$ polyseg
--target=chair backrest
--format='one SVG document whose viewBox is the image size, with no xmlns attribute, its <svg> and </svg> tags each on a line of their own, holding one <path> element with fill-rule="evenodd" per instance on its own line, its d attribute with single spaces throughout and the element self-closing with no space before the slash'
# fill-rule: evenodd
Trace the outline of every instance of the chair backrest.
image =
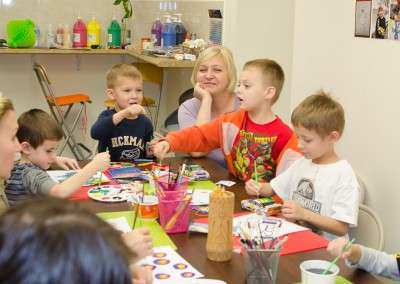
<svg viewBox="0 0 400 284">
<path fill-rule="evenodd" d="M 144 82 L 149 82 L 161 85 L 163 80 L 163 73 L 162 68 L 160 68 L 152 64 L 148 63 L 131 63 L 141 72 L 143 79 Z"/>
<path fill-rule="evenodd" d="M 359 208 L 358 223 L 357 227 L 351 228 L 350 227 L 349 234 L 351 238 L 355 238 L 357 243 L 369 247 L 379 250 L 383 250 L 384 240 L 384 235 L 382 223 L 378 215 L 369 207 L 363 204 L 359 204 Z"/>
<path fill-rule="evenodd" d="M 57 116 L 54 111 L 54 107 L 57 111 L 60 115 L 62 112 L 57 102 L 54 90 L 53 89 L 46 70 L 43 65 L 40 64 L 35 62 L 33 65 L 33 69 L 36 75 L 46 101 L 49 106 L 50 110 L 57 121 L 59 121 L 58 116 Z"/>
<path fill-rule="evenodd" d="M 178 125 L 178 109 L 176 109 L 165 119 L 164 124 L 164 132 L 167 133 L 169 127 L 174 125 Z M 179 106 L 187 100 L 193 98 L 193 94 L 194 90 L 195 89 L 191 88 L 185 91 L 180 95 L 178 100 Z M 178 127 L 174 127 L 174 129 L 178 129 Z"/>
<path fill-rule="evenodd" d="M 359 204 L 364 204 L 365 202 L 365 197 L 367 189 L 366 185 L 362 178 L 357 174 L 356 173 L 356 177 L 359 185 Z"/>
</svg>

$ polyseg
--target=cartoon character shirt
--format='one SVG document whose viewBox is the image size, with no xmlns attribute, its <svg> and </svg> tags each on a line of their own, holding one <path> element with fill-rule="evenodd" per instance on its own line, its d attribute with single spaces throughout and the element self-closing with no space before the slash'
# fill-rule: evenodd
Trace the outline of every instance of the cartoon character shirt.
<svg viewBox="0 0 400 284">
<path fill-rule="evenodd" d="M 233 156 L 233 163 L 240 179 L 245 180 L 258 178 L 259 181 L 269 181 L 275 176 L 276 166 L 276 162 L 281 152 L 292 135 L 292 130 L 277 117 L 273 121 L 263 125 L 257 124 L 250 119 L 247 113 L 243 122 L 243 126 L 236 138 L 232 148 Z"/>
<path fill-rule="evenodd" d="M 359 186 L 355 174 L 350 165 L 347 161 L 342 160 L 329 164 L 315 164 L 310 160 L 303 157 L 296 161 L 284 172 L 271 180 L 270 184 L 276 194 L 284 200 L 295 200 L 300 206 L 317 214 L 323 215 L 354 226 L 358 225 L 357 224 L 359 195 Z M 325 237 L 330 240 L 338 236 L 326 232 L 322 232 Z"/>
<path fill-rule="evenodd" d="M 132 162 L 136 159 L 146 157 L 146 143 L 151 141 L 153 134 L 153 127 L 151 121 L 144 115 L 140 115 L 135 119 L 123 119 L 118 125 L 114 125 L 112 121 L 112 116 L 117 112 L 114 110 L 104 110 L 101 114 L 91 129 L 91 137 L 94 139 L 99 140 L 98 151 L 101 152 L 108 150 L 111 157 L 111 161 L 116 162 L 123 161 Z"/>
</svg>

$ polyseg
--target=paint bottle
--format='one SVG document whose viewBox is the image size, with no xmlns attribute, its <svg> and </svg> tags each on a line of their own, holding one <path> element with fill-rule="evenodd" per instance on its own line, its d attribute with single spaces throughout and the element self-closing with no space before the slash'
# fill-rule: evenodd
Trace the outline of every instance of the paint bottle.
<svg viewBox="0 0 400 284">
<path fill-rule="evenodd" d="M 56 44 L 60 47 L 64 46 L 63 45 L 64 37 L 64 29 L 62 25 L 60 24 L 59 24 L 57 29 L 56 32 Z"/>
<path fill-rule="evenodd" d="M 176 33 L 175 28 L 171 20 L 171 16 L 169 15 L 167 15 L 163 17 L 167 18 L 163 26 L 162 33 L 162 46 L 165 48 L 171 48 L 176 45 Z"/>
<path fill-rule="evenodd" d="M 69 25 L 67 24 L 65 24 L 64 29 L 63 46 L 63 48 L 71 48 L 72 46 L 71 37 L 71 33 L 69 27 Z"/>
<path fill-rule="evenodd" d="M 39 48 L 41 45 L 41 32 L 40 28 L 36 23 L 35 27 L 35 31 L 34 29 L 36 35 L 35 48 Z"/>
<path fill-rule="evenodd" d="M 185 39 L 186 35 L 186 30 L 182 22 L 181 17 L 182 19 L 182 14 L 175 14 L 176 18 L 176 20 L 174 24 L 175 25 L 176 37 L 176 45 L 179 45 L 183 43 Z"/>
<path fill-rule="evenodd" d="M 55 46 L 56 41 L 56 37 L 51 23 L 50 25 L 49 23 L 47 31 L 46 43 L 46 47 L 49 48 L 54 48 Z"/>
<path fill-rule="evenodd" d="M 74 23 L 73 30 L 73 47 L 76 48 L 83 48 L 87 46 L 87 31 L 86 26 L 81 17 L 78 17 L 76 22 Z"/>
<path fill-rule="evenodd" d="M 110 24 L 108 28 L 108 44 L 107 44 L 109 48 L 120 48 L 121 46 L 121 28 L 118 22 L 114 16 L 113 19 Z"/>
<path fill-rule="evenodd" d="M 88 22 L 87 29 L 87 46 L 93 49 L 98 48 L 100 45 L 100 40 L 101 28 L 99 23 L 95 17 L 96 16 L 92 16 L 92 19 Z"/>
<path fill-rule="evenodd" d="M 159 16 L 157 16 L 156 20 L 153 22 L 151 30 L 151 39 L 154 43 L 155 46 L 161 46 L 162 28 L 162 24 L 160 20 Z"/>
</svg>

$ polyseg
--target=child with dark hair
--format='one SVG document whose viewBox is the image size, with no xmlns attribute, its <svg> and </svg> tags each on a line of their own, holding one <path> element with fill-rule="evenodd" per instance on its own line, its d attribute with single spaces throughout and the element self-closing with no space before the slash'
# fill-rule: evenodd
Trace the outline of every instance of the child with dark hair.
<svg viewBox="0 0 400 284">
<path fill-rule="evenodd" d="M 71 159 L 56 157 L 56 150 L 59 143 L 63 137 L 63 133 L 60 125 L 47 113 L 39 109 L 33 109 L 24 113 L 19 117 L 18 122 L 19 128 L 17 132 L 17 137 L 21 145 L 21 159 L 16 162 L 9 178 L 6 182 L 5 192 L 10 206 L 36 195 L 50 195 L 65 198 L 69 196 L 78 189 L 92 176 L 97 172 L 108 168 L 110 160 L 110 155 L 106 152 L 97 154 L 92 161 L 74 175 L 63 182 L 59 183 L 52 180 L 46 171 L 52 164 L 68 164 Z"/>
<path fill-rule="evenodd" d="M 126 245 L 123 241 L 120 234 L 106 222 L 76 203 L 55 198 L 49 197 L 29 200 L 9 209 L 0 219 L 0 283 L 39 283 L 43 284 L 58 283 L 84 283 L 88 284 L 109 283 L 121 284 L 136 283 L 151 283 L 151 277 L 147 276 L 142 269 L 133 264 L 138 258 Z"/>
</svg>

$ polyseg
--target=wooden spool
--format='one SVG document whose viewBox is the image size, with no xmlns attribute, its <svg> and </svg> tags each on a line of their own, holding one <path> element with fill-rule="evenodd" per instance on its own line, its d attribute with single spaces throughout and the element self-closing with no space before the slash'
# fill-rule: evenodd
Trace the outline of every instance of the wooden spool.
<svg viewBox="0 0 400 284">
<path fill-rule="evenodd" d="M 233 245 L 232 236 L 233 217 L 234 207 L 234 193 L 226 191 L 222 189 L 216 189 L 210 196 L 209 216 L 208 220 L 209 220 L 208 234 L 206 246 L 207 255 L 208 259 L 218 262 L 229 261 L 232 256 Z"/>
</svg>

